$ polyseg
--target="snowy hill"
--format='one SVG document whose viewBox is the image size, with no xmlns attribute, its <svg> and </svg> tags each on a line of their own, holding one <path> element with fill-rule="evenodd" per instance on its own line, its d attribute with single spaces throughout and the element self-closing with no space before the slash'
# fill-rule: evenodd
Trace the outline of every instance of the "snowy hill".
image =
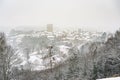
<svg viewBox="0 0 120 80">
<path fill-rule="evenodd" d="M 84 31 L 86 32 L 55 32 L 37 31 L 33 31 L 30 33 L 23 32 L 19 31 L 20 32 L 15 31 L 15 36 L 13 33 L 7 36 L 8 42 L 14 48 L 16 55 L 16 57 L 12 64 L 12 68 L 15 72 L 17 68 L 18 70 L 17 74 L 21 74 L 21 76 L 24 76 L 20 73 L 23 71 L 27 72 L 29 70 L 31 71 L 31 75 L 32 75 L 34 71 L 34 74 L 38 73 L 41 74 L 36 76 L 41 78 L 41 80 L 55 80 L 54 76 L 55 78 L 60 77 L 61 74 L 64 75 L 63 79 L 66 78 L 69 80 L 78 80 L 82 78 L 84 79 L 88 79 L 90 78 L 90 74 L 92 74 L 93 64 L 93 56 L 94 50 L 96 50 L 96 46 L 101 49 L 102 46 L 103 48 L 103 45 L 108 37 L 108 35 L 104 33 L 90 32 Z M 85 78 L 83 74 L 87 74 L 87 76 Z M 99 59 L 94 58 L 97 60 L 95 61 L 99 61 Z M 48 47 L 51 46 L 52 46 L 52 48 Z M 100 51 L 102 50 L 97 50 Z M 33 77 L 35 76 L 30 76 Z M 79 77 L 74 77 L 77 76 Z"/>
</svg>

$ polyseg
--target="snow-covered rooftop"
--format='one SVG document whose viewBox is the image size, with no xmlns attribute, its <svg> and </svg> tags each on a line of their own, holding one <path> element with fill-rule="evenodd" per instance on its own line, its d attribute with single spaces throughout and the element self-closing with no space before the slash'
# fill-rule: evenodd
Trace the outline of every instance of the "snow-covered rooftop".
<svg viewBox="0 0 120 80">
<path fill-rule="evenodd" d="M 120 80 L 120 77 L 112 77 L 114 78 L 110 78 L 98 79 L 96 80 Z"/>
</svg>

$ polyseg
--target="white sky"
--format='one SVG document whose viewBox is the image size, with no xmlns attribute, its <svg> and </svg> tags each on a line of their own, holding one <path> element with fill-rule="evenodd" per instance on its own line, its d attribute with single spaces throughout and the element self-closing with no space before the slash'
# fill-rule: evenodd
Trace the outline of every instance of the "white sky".
<svg viewBox="0 0 120 80">
<path fill-rule="evenodd" d="M 45 25 L 49 23 L 55 24 L 53 25 L 59 27 L 64 26 L 62 27 L 63 29 L 66 25 L 68 29 L 69 28 L 68 26 L 76 28 L 80 27 L 81 28 L 89 30 L 106 31 L 114 31 L 120 27 L 120 8 L 119 3 L 120 5 L 120 0 L 0 0 L 0 30 L 13 28 L 13 26 L 30 25 L 37 25 L 37 26 L 41 25 Z M 3 26 L 5 27 L 2 27 Z"/>
</svg>

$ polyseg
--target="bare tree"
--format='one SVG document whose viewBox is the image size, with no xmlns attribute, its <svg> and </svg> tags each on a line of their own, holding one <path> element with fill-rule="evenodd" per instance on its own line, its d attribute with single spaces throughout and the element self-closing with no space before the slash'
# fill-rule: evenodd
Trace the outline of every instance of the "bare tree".
<svg viewBox="0 0 120 80">
<path fill-rule="evenodd" d="M 49 46 L 48 49 L 49 47 L 49 51 L 50 63 L 51 73 L 52 71 L 52 58 L 51 60 L 52 54 L 52 50 L 53 46 Z"/>
</svg>

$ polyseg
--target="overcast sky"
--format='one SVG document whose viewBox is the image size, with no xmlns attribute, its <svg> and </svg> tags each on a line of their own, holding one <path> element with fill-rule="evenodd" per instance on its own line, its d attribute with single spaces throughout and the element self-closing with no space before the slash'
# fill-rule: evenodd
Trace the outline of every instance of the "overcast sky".
<svg viewBox="0 0 120 80">
<path fill-rule="evenodd" d="M 78 27 L 89 30 L 106 31 L 114 31 L 120 27 L 120 0 L 0 0 L 0 30 L 10 29 L 16 26 L 33 25 L 39 26 L 40 25 L 45 25 L 49 23 L 55 24 L 53 25 L 59 27 L 64 26 L 62 27 L 63 29 L 66 25 L 68 27 L 66 28 L 73 26 L 74 28 L 78 28 Z M 5 27 L 2 27 L 3 26 Z"/>
</svg>

